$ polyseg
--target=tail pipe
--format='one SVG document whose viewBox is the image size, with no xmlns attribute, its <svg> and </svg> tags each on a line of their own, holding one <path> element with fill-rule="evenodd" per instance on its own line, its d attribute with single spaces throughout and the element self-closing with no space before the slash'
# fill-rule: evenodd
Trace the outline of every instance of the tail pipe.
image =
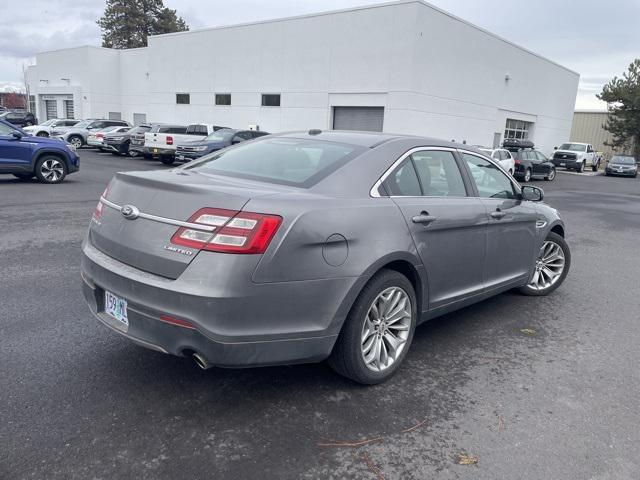
<svg viewBox="0 0 640 480">
<path fill-rule="evenodd" d="M 212 368 L 213 364 L 212 366 L 205 357 L 201 354 L 197 352 L 195 352 L 192 356 L 194 361 L 198 367 L 199 367 L 204 370 L 211 368 Z"/>
</svg>

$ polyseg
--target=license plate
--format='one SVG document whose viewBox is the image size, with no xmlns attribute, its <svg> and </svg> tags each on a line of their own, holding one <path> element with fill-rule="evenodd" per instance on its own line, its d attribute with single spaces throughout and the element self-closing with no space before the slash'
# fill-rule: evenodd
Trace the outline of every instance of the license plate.
<svg viewBox="0 0 640 480">
<path fill-rule="evenodd" d="M 567 164 L 565 163 L 560 163 L 560 166 L 563 167 Z"/>
<path fill-rule="evenodd" d="M 155 148 L 152 150 L 154 151 L 152 152 L 157 154 L 158 153 L 158 149 L 156 148 Z"/>
<path fill-rule="evenodd" d="M 181 161 L 185 159 L 186 158 L 182 155 L 176 155 L 176 160 L 177 160 Z"/>
<path fill-rule="evenodd" d="M 112 292 L 105 291 L 105 312 L 109 315 L 122 323 L 127 326 L 129 325 L 128 321 L 127 312 L 127 301 L 111 293 Z"/>
</svg>

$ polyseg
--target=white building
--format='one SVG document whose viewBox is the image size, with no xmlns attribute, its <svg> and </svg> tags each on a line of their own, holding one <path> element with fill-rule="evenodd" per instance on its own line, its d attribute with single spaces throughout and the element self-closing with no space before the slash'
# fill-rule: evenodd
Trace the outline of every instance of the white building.
<svg viewBox="0 0 640 480">
<path fill-rule="evenodd" d="M 39 119 L 70 116 L 78 118 L 121 118 L 136 123 L 145 121 L 181 123 L 206 122 L 239 128 L 255 125 L 270 132 L 315 128 L 365 129 L 432 136 L 475 144 L 496 145 L 505 135 L 529 138 L 545 151 L 569 138 L 579 74 L 419 0 L 404 0 L 392 3 L 304 16 L 149 37 L 149 47 L 122 51 L 88 46 L 40 53 L 29 73 L 31 99 Z"/>
</svg>

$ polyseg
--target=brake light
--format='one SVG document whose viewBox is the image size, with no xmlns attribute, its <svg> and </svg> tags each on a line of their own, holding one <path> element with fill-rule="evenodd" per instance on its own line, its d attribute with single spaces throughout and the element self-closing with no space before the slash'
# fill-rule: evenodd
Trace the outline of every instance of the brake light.
<svg viewBox="0 0 640 480">
<path fill-rule="evenodd" d="M 521 163 L 519 159 L 514 159 L 514 163 L 515 165 L 519 165 Z"/>
<path fill-rule="evenodd" d="M 102 213 L 103 205 L 102 198 L 106 198 L 106 197 L 108 193 L 108 185 L 103 192 L 95 209 L 93 213 L 93 217 L 97 220 L 100 219 Z"/>
<path fill-rule="evenodd" d="M 226 253 L 249 254 L 263 254 L 283 220 L 280 216 L 222 209 L 202 208 L 189 218 L 188 222 L 205 226 L 202 230 L 194 228 L 180 227 L 173 236 L 171 240 L 173 244 L 204 250 Z"/>
<path fill-rule="evenodd" d="M 97 133 L 96 136 L 96 138 L 103 138 L 104 136 L 105 135 L 101 133 Z"/>
<path fill-rule="evenodd" d="M 169 145 L 173 145 L 173 137 L 171 136 L 166 136 L 166 144 Z"/>
</svg>

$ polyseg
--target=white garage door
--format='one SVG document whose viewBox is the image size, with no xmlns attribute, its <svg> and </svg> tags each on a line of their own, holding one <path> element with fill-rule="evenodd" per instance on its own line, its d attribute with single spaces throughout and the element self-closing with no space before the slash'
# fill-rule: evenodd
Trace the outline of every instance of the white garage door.
<svg viewBox="0 0 640 480">
<path fill-rule="evenodd" d="M 334 115 L 333 128 L 336 130 L 347 130 L 370 131 L 382 132 L 384 119 L 384 107 L 334 107 Z"/>
</svg>

